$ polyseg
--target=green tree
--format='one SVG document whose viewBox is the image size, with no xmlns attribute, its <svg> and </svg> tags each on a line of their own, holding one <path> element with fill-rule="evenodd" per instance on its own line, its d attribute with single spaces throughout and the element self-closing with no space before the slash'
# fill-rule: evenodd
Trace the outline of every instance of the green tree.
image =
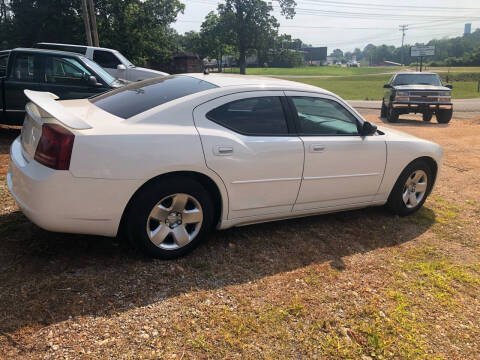
<svg viewBox="0 0 480 360">
<path fill-rule="evenodd" d="M 245 75 L 246 69 L 246 60 L 247 52 L 259 48 L 258 44 L 265 41 L 265 34 L 271 34 L 272 30 L 276 30 L 279 25 L 275 17 L 271 15 L 273 7 L 262 0 L 225 0 L 225 3 L 218 6 L 218 11 L 224 26 L 232 30 L 234 35 L 232 43 L 238 52 L 239 60 L 240 73 Z M 278 0 L 283 15 L 287 18 L 292 18 L 295 14 L 294 8 L 296 4 L 294 0 Z"/>
<path fill-rule="evenodd" d="M 230 46 L 227 44 L 232 43 L 233 31 L 227 27 L 225 22 L 221 21 L 221 17 L 214 12 L 209 12 L 201 26 L 200 35 L 201 43 L 204 53 L 209 57 L 217 60 L 219 72 L 222 72 L 222 60 L 223 56 L 230 52 Z"/>
</svg>

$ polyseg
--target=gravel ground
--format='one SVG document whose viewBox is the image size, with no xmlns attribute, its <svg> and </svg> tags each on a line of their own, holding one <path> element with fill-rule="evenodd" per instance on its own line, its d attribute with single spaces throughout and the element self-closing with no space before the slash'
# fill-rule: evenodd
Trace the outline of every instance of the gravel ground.
<svg viewBox="0 0 480 360">
<path fill-rule="evenodd" d="M 445 162 L 438 184 L 422 210 L 409 218 L 394 217 L 381 207 L 237 228 L 215 233 L 191 255 L 176 261 L 161 261 L 145 259 L 123 244 L 106 238 L 45 232 L 32 224 L 21 214 L 6 188 L 5 179 L 8 160 L 8 146 L 18 132 L 0 129 L 0 359 L 94 359 L 98 358 L 205 359 L 235 358 L 266 359 L 477 359 L 480 352 L 480 233 L 480 117 L 456 118 L 448 125 L 424 123 L 417 117 L 405 117 L 397 124 L 384 124 L 376 112 L 365 111 L 368 120 L 438 142 L 445 147 Z"/>
</svg>

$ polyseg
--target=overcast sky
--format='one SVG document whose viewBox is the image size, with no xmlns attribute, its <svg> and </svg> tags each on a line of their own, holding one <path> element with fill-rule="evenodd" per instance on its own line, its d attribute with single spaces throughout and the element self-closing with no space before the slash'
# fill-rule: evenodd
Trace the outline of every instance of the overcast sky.
<svg viewBox="0 0 480 360">
<path fill-rule="evenodd" d="M 287 20 L 280 15 L 278 2 L 273 1 L 274 14 L 280 23 L 280 33 L 286 33 L 300 39 L 304 42 L 316 46 L 327 46 L 329 53 L 335 48 L 340 48 L 345 51 L 352 50 L 356 47 L 362 48 L 370 42 L 376 45 L 387 44 L 400 46 L 402 36 L 398 25 L 407 24 L 409 28 L 406 32 L 405 43 L 426 42 L 433 38 L 453 37 L 462 35 L 465 23 L 472 23 L 472 30 L 480 26 L 480 0 L 401 0 L 297 0 L 297 13 L 293 20 Z M 208 12 L 216 9 L 219 0 L 182 0 L 186 7 L 184 14 L 179 16 L 173 27 L 180 33 L 192 30 L 199 31 L 201 23 Z"/>
</svg>

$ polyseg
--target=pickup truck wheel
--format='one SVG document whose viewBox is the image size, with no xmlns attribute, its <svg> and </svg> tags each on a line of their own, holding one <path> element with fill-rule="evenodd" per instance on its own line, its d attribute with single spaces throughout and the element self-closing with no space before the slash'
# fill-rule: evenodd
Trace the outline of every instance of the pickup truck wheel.
<svg viewBox="0 0 480 360">
<path fill-rule="evenodd" d="M 147 256 L 163 259 L 172 259 L 185 255 L 195 248 L 212 226 L 214 215 L 213 203 L 207 190 L 195 180 L 183 176 L 172 178 L 155 180 L 143 188 L 135 197 L 129 210 L 127 221 L 127 234 L 132 245 Z"/>
<path fill-rule="evenodd" d="M 387 207 L 394 213 L 400 216 L 405 216 L 413 213 L 420 209 L 427 197 L 431 189 L 433 180 L 432 171 L 427 163 L 422 160 L 416 160 L 407 166 L 400 175 L 389 196 L 387 203 Z"/>
<path fill-rule="evenodd" d="M 381 118 L 386 118 L 387 116 L 387 109 L 385 105 L 384 101 L 382 98 L 381 111 Z"/>
<path fill-rule="evenodd" d="M 398 111 L 391 106 L 389 106 L 387 112 L 387 121 L 390 122 L 394 123 L 398 122 L 399 115 Z"/>
<path fill-rule="evenodd" d="M 432 118 L 433 114 L 430 112 L 426 112 L 422 114 L 423 121 L 428 122 L 430 122 Z"/>
<path fill-rule="evenodd" d="M 436 114 L 437 122 L 443 124 L 449 123 L 452 117 L 453 111 L 453 110 L 449 109 L 451 110 L 438 110 L 438 112 Z"/>
</svg>

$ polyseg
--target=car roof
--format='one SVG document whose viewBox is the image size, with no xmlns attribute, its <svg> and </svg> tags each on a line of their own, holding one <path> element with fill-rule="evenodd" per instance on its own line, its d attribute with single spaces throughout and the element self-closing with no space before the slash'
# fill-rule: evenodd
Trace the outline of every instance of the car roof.
<svg viewBox="0 0 480 360">
<path fill-rule="evenodd" d="M 313 92 L 328 94 L 336 96 L 327 90 L 314 86 L 298 82 L 281 79 L 272 77 L 247 75 L 219 73 L 212 73 L 208 74 L 200 73 L 188 73 L 183 75 L 193 77 L 213 84 L 219 87 L 231 87 L 254 86 L 273 88 L 282 88 L 290 90 L 308 91 Z"/>
<path fill-rule="evenodd" d="M 399 72 L 394 75 L 398 75 L 409 74 L 424 75 L 438 75 L 438 74 L 434 72 L 429 72 L 409 71 L 405 71 L 403 72 Z"/>
<path fill-rule="evenodd" d="M 64 55 L 68 54 L 70 56 L 80 57 L 85 58 L 85 56 L 81 54 L 73 52 L 69 52 L 57 50 L 44 49 L 30 48 L 16 48 L 12 50 L 15 51 L 20 51 L 25 52 L 36 53 L 53 54 Z"/>
<path fill-rule="evenodd" d="M 115 52 L 119 50 L 117 50 L 108 48 L 91 46 L 85 45 L 78 45 L 72 44 L 58 43 L 40 42 L 36 44 L 53 45 L 68 46 L 75 47 L 79 47 L 97 49 L 102 50 L 115 51 Z"/>
</svg>

